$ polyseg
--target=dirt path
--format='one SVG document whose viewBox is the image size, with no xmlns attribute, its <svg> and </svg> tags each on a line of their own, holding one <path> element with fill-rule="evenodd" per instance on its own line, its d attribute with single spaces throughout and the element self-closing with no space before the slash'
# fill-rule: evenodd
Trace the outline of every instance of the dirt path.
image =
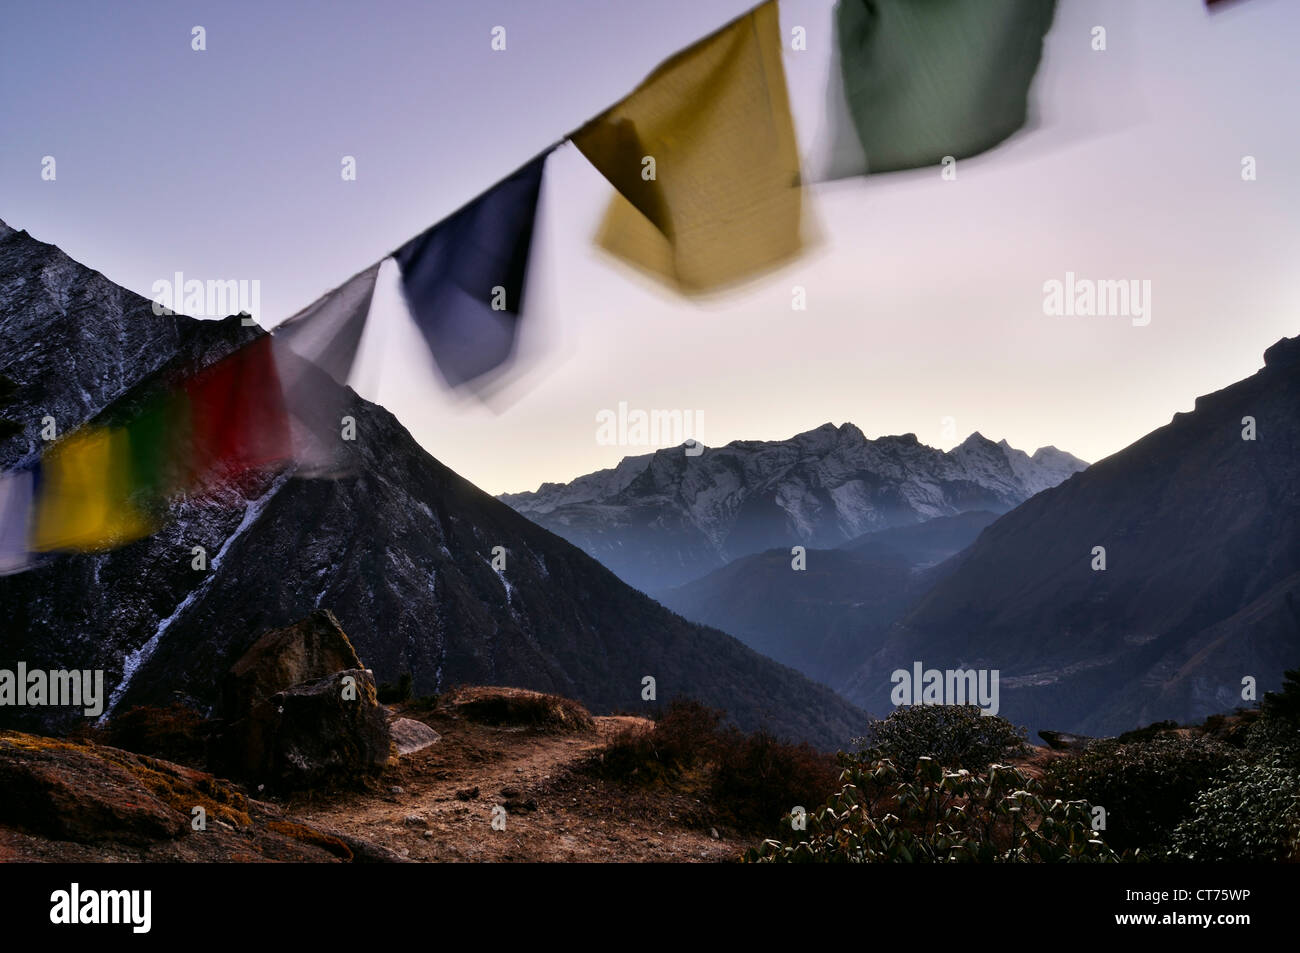
<svg viewBox="0 0 1300 953">
<path fill-rule="evenodd" d="M 550 733 L 529 728 L 481 724 L 442 709 L 435 713 L 403 712 L 430 725 L 442 736 L 440 741 L 403 759 L 385 775 L 377 793 L 344 793 L 285 805 L 286 811 L 311 825 L 331 828 L 378 844 L 415 861 L 734 861 L 750 844 L 715 836 L 705 822 L 699 800 L 662 791 L 644 792 L 599 780 L 576 768 L 629 726 L 649 726 L 642 718 L 612 716 L 596 718 L 592 733 Z M 494 810 L 500 827 L 504 817 L 504 831 L 493 827 Z"/>
</svg>

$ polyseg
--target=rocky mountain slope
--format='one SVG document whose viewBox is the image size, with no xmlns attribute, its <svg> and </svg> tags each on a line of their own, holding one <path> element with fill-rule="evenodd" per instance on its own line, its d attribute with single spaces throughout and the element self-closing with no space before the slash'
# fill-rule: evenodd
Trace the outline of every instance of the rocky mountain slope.
<svg viewBox="0 0 1300 953">
<path fill-rule="evenodd" d="M 1162 719 L 1186 721 L 1243 704 L 1243 679 L 1255 679 L 1258 693 L 1279 688 L 1282 670 L 1296 666 L 1300 642 L 1300 337 L 1281 340 L 1265 352 L 1265 367 L 1251 377 L 1197 400 L 1194 409 L 1057 487 L 1044 491 L 988 527 L 947 577 L 938 582 L 845 688 L 849 696 L 877 713 L 889 710 L 890 673 L 920 660 L 928 668 L 976 667 L 1001 670 L 1001 713 L 1032 728 L 1051 727 L 1091 735 L 1110 734 Z M 1242 439 L 1248 416 L 1255 421 L 1256 440 Z M 1097 569 L 1095 546 L 1105 549 L 1105 569 Z"/>
<path fill-rule="evenodd" d="M 879 647 L 886 632 L 950 567 L 932 568 L 970 545 L 996 515 L 987 511 L 975 511 L 863 535 L 837 549 L 806 551 L 806 570 L 794 571 L 789 550 L 779 549 L 744 557 L 697 580 L 660 594 L 660 602 L 689 619 L 730 632 L 754 649 L 838 690 Z"/>
<path fill-rule="evenodd" d="M 867 439 L 856 426 L 827 424 L 784 441 L 738 441 L 688 457 L 681 447 L 624 459 L 616 468 L 581 477 L 569 484 L 544 484 L 535 492 L 505 494 L 499 497 L 525 516 L 574 543 L 636 587 L 655 594 L 697 578 L 743 556 L 793 544 L 831 549 L 867 532 L 975 510 L 1002 513 L 1086 467 L 1085 462 L 1052 447 L 1041 448 L 1032 456 L 976 433 L 948 453 L 920 444 L 914 434 Z"/>
<path fill-rule="evenodd" d="M 860 713 L 826 689 L 752 652 L 730 636 L 688 623 L 627 586 L 588 556 L 474 487 L 424 452 L 390 413 L 348 391 L 339 393 L 340 411 L 356 417 L 357 440 L 339 445 L 351 475 L 337 479 L 305 479 L 287 471 L 253 476 L 227 488 L 222 499 L 192 498 L 175 502 L 157 534 L 111 552 L 50 556 L 33 569 L 0 578 L 0 667 L 104 668 L 114 707 L 182 698 L 210 710 L 222 674 L 262 634 L 324 608 L 332 609 L 380 683 L 410 672 L 418 695 L 460 684 L 507 684 L 565 694 L 599 711 L 649 709 L 641 699 L 644 676 L 655 677 L 660 701 L 684 694 L 725 709 L 744 728 L 765 724 L 781 734 L 835 747 L 860 731 Z M 0 460 L 7 466 L 35 455 L 42 415 L 55 414 L 62 433 L 89 419 L 115 419 L 130 410 L 160 376 L 204 365 L 261 332 L 232 317 L 216 323 L 153 315 L 148 302 L 67 258 L 56 248 L 6 226 L 0 233 L 0 372 L 18 385 L 18 398 L 5 412 L 24 429 L 0 443 Z M 47 728 L 67 710 L 0 708 L 0 727 Z M 196 544 L 209 554 L 205 572 L 190 567 Z M 496 545 L 506 549 L 506 569 L 498 573 L 490 562 Z"/>
</svg>

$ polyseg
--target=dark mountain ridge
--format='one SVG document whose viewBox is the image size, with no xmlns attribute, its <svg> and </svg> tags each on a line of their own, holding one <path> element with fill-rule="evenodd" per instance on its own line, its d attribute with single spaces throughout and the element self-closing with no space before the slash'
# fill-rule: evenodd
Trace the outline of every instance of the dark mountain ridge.
<svg viewBox="0 0 1300 953">
<path fill-rule="evenodd" d="M 1020 722 L 1090 735 L 1109 734 L 1163 719 L 1185 722 L 1250 703 L 1243 695 L 1243 679 L 1254 679 L 1257 695 L 1280 686 L 1282 670 L 1295 666 L 1300 644 L 1300 339 L 1290 337 L 1267 348 L 1264 367 L 1253 376 L 1195 401 L 1195 409 L 1052 489 L 1042 492 L 993 523 L 889 635 L 884 645 L 845 686 L 846 696 L 878 713 L 889 708 L 890 673 L 921 661 L 929 668 L 973 667 L 1001 670 L 1002 714 Z M 1105 548 L 1105 570 L 1094 569 L 1094 547 Z M 1257 439 L 1242 439 L 1251 417 Z"/>
<path fill-rule="evenodd" d="M 691 620 L 735 634 L 750 647 L 838 691 L 881 645 L 885 633 L 951 566 L 937 566 L 969 545 L 997 515 L 986 511 L 975 511 L 865 534 L 836 549 L 807 549 L 805 570 L 794 571 L 790 550 L 780 548 L 741 558 L 697 580 L 657 595 L 661 602 Z"/>
</svg>

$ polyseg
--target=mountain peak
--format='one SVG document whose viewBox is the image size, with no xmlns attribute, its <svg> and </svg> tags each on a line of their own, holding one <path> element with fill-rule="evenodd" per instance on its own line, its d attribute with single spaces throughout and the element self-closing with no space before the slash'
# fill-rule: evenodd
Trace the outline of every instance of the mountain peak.
<svg viewBox="0 0 1300 953">
<path fill-rule="evenodd" d="M 1300 335 L 1290 338 L 1283 338 L 1265 350 L 1264 359 L 1266 367 L 1288 367 L 1300 363 Z"/>
<path fill-rule="evenodd" d="M 988 446 L 1008 448 L 1004 440 L 1000 444 L 996 444 L 978 431 L 974 431 L 958 446 L 961 448 L 967 448 L 984 447 Z"/>
</svg>

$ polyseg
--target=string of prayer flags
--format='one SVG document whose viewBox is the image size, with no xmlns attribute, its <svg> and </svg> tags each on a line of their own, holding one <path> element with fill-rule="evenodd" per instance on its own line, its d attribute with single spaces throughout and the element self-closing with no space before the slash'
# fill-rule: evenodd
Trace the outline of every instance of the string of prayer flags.
<svg viewBox="0 0 1300 953">
<path fill-rule="evenodd" d="M 340 429 L 352 373 L 371 307 L 381 262 L 371 265 L 266 335 L 258 337 L 168 392 L 146 399 L 123 425 L 85 427 L 52 444 L 36 467 L 0 474 L 0 573 L 27 567 L 32 552 L 95 551 L 151 533 L 162 503 L 181 492 L 204 491 L 252 470 L 292 461 L 312 475 L 341 473 Z M 569 137 L 616 190 L 597 234 L 602 248 L 686 293 L 709 293 L 784 263 L 803 248 L 803 181 L 782 58 L 777 0 L 769 0 L 661 64 L 632 93 Z M 987 151 L 1022 127 L 1056 0 L 839 0 L 835 13 L 843 149 L 836 149 L 833 176 L 916 168 Z M 442 377 L 451 388 L 477 384 L 508 361 L 516 350 L 547 150 L 481 195 L 393 252 L 408 308 Z"/>
<path fill-rule="evenodd" d="M 710 292 L 782 263 L 801 251 L 802 202 L 800 164 L 781 55 L 781 37 L 776 1 L 770 0 L 660 65 L 632 94 L 572 135 L 572 141 L 617 190 L 600 228 L 598 241 L 607 251 L 689 293 Z"/>
</svg>

